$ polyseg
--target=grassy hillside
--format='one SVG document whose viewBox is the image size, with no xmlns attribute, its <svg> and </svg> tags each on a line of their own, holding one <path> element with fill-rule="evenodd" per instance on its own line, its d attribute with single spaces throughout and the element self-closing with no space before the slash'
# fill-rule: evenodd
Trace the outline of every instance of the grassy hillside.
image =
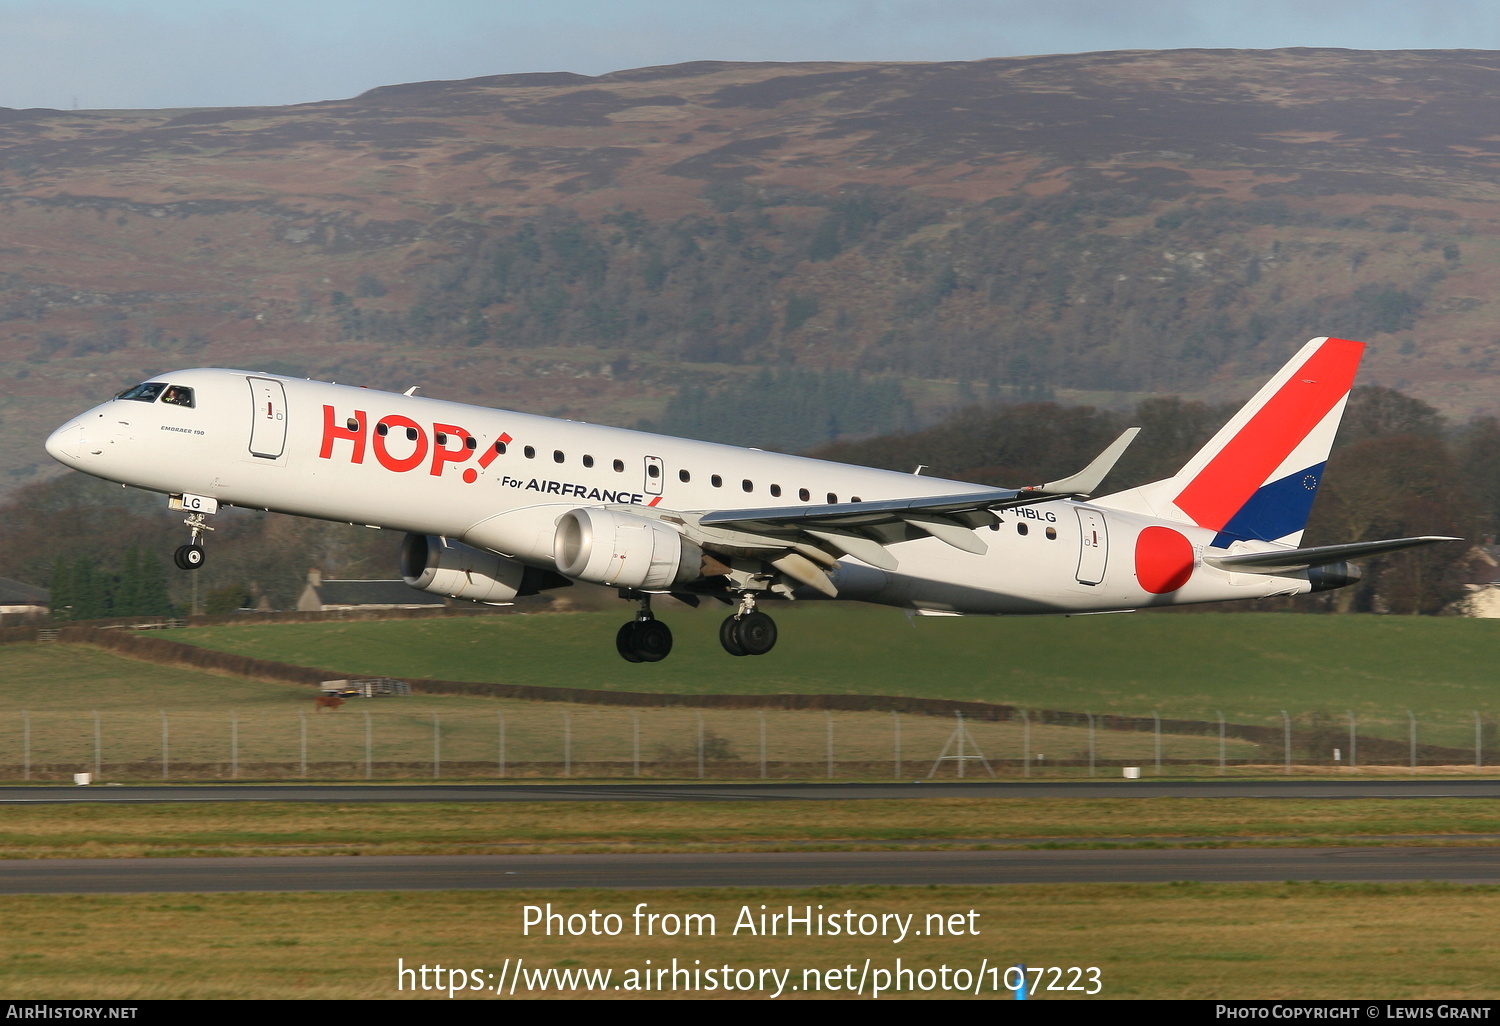
<svg viewBox="0 0 1500 1026">
<path fill-rule="evenodd" d="M 1256 722 L 1320 710 L 1406 724 L 1406 708 L 1425 720 L 1471 724 L 1471 710 L 1500 714 L 1500 688 L 1494 682 L 1500 623 L 1472 619 L 1261 614 L 1169 615 L 1136 614 L 1069 618 L 918 618 L 909 625 L 896 611 L 811 604 L 776 611 L 782 639 L 770 656 L 737 660 L 723 653 L 716 640 L 717 612 L 704 611 L 667 616 L 678 643 L 670 659 L 658 664 L 627 665 L 614 653 L 613 632 L 625 615 L 605 613 L 438 620 L 206 628 L 172 632 L 173 638 L 228 651 L 351 672 L 641 691 L 876 693 L 1015 703 L 1038 707 L 1210 718 L 1220 709 L 1231 721 Z"/>
</svg>

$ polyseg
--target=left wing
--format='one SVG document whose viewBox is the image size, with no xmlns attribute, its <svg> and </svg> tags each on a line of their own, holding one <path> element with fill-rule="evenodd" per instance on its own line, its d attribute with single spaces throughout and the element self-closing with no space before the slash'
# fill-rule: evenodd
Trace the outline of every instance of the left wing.
<svg viewBox="0 0 1500 1026">
<path fill-rule="evenodd" d="M 991 489 L 959 494 L 819 505 L 710 512 L 697 516 L 695 525 L 711 537 L 714 529 L 740 536 L 755 536 L 765 542 L 777 543 L 819 563 L 818 555 L 830 549 L 886 570 L 897 570 L 898 562 L 885 546 L 929 535 L 963 551 L 983 555 L 988 547 L 973 531 L 997 522 L 996 510 L 1069 496 L 1086 497 L 1096 489 L 1141 429 L 1129 428 L 1079 474 L 1041 485 L 1023 489 Z M 831 586 L 821 572 L 804 558 L 805 567 L 792 559 L 783 567 L 778 559 L 771 561 L 789 575 L 828 593 Z M 809 579 L 809 571 L 815 572 L 822 583 Z"/>
</svg>

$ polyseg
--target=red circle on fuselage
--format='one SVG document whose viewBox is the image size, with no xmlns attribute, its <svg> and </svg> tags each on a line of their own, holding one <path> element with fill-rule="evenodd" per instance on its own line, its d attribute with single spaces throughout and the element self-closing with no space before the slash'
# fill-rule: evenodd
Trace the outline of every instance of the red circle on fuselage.
<svg viewBox="0 0 1500 1026">
<path fill-rule="evenodd" d="M 1190 578 L 1194 565 L 1194 552 L 1191 544 L 1180 532 L 1164 527 L 1148 527 L 1141 532 L 1137 539 L 1135 551 L 1135 565 L 1137 579 L 1143 589 L 1154 594 L 1166 594 L 1180 589 Z"/>
</svg>

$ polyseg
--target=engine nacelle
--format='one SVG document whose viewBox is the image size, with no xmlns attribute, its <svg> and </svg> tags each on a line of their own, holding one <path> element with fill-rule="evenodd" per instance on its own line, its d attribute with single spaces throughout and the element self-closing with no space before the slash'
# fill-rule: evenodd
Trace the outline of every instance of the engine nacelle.
<svg viewBox="0 0 1500 1026">
<path fill-rule="evenodd" d="M 582 507 L 569 511 L 559 520 L 554 539 L 554 555 L 558 571 L 569 577 L 612 587 L 663 591 L 701 576 L 702 549 L 665 523 L 599 507 Z"/>
<path fill-rule="evenodd" d="M 536 594 L 545 588 L 566 586 L 572 583 L 549 571 L 541 570 L 445 538 L 408 533 L 403 542 L 400 559 L 400 570 L 405 583 L 420 590 L 449 597 L 492 603 L 508 602 L 519 596 Z"/>
</svg>

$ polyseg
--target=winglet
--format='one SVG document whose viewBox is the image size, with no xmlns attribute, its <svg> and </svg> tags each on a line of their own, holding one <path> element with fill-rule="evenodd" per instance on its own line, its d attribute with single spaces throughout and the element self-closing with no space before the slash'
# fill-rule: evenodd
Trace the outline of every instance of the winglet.
<svg viewBox="0 0 1500 1026">
<path fill-rule="evenodd" d="M 1082 471 L 1069 477 L 1031 488 L 1025 491 L 1040 492 L 1048 494 L 1090 496 L 1100 485 L 1141 430 L 1138 426 L 1127 429 Z"/>
</svg>

